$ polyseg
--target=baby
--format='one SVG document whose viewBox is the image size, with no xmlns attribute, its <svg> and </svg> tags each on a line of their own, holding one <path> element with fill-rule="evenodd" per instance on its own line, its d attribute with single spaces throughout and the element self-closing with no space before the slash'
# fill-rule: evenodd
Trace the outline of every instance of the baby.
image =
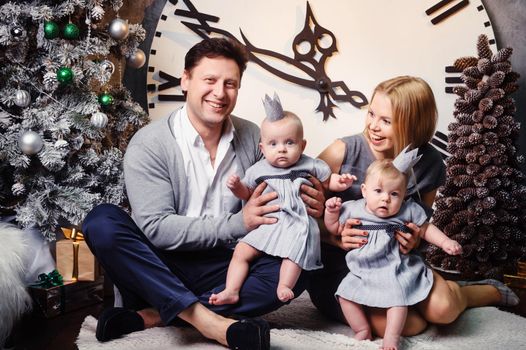
<svg viewBox="0 0 526 350">
<path fill-rule="evenodd" d="M 266 191 L 275 191 L 278 195 L 277 201 L 280 206 L 280 212 L 276 213 L 278 220 L 275 224 L 260 226 L 248 234 L 237 244 L 228 270 L 225 289 L 219 293 L 210 295 L 209 302 L 215 305 L 238 303 L 240 289 L 248 273 L 250 263 L 264 253 L 283 258 L 276 295 L 284 303 L 294 298 L 293 289 L 303 269 L 312 270 L 321 268 L 319 229 L 315 219 L 308 215 L 305 205 L 300 196 L 300 185 L 305 184 L 313 185 L 307 180 L 311 176 L 318 178 L 324 187 L 336 192 L 342 191 L 351 186 L 355 177 L 348 174 L 332 174 L 328 165 L 323 161 L 309 157 L 303 154 L 306 144 L 303 138 L 303 127 L 301 121 L 295 114 L 283 110 L 279 99 L 276 94 L 272 100 L 267 95 L 263 101 L 267 117 L 262 121 L 260 149 L 265 157 L 247 170 L 243 181 L 236 175 L 232 175 L 226 184 L 239 199 L 248 200 L 254 188 L 263 181 L 268 185 Z"/>
<path fill-rule="evenodd" d="M 369 231 L 368 242 L 362 247 L 349 251 L 346 256 L 346 261 L 350 271 L 340 284 L 336 292 L 336 296 L 347 321 L 355 333 L 355 340 L 372 339 L 371 329 L 361 305 L 383 308 L 387 308 L 387 322 L 382 349 L 397 349 L 401 334 L 407 315 L 407 306 L 415 304 L 425 299 L 429 293 L 433 284 L 433 275 L 420 256 L 413 254 L 401 254 L 394 235 L 396 231 L 411 232 L 404 223 L 412 222 L 421 227 L 420 232 L 423 239 L 440 247 L 451 256 L 461 254 L 461 246 L 455 241 L 449 238 L 434 225 L 427 222 L 427 217 L 422 207 L 411 199 L 404 201 L 408 183 L 408 178 L 412 171 L 412 167 L 418 160 L 416 149 L 406 153 L 405 149 L 395 160 L 377 160 L 368 167 L 364 183 L 361 185 L 362 199 L 342 203 L 340 198 L 334 197 L 327 200 L 324 221 L 328 231 L 335 235 L 348 218 L 358 218 L 363 224 L 353 227 Z"/>
</svg>

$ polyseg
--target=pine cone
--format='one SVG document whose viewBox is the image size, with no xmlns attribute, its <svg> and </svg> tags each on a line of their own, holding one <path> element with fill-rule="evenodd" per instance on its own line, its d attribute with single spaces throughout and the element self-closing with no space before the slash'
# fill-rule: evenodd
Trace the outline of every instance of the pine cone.
<svg viewBox="0 0 526 350">
<path fill-rule="evenodd" d="M 498 137 L 496 133 L 492 132 L 486 132 L 483 137 L 484 141 L 483 141 L 486 146 L 495 145 L 496 145 L 498 141 Z"/>
<path fill-rule="evenodd" d="M 501 105 L 495 105 L 493 111 L 492 110 L 492 115 L 497 118 L 503 115 L 504 109 Z"/>
<path fill-rule="evenodd" d="M 455 107 L 460 113 L 471 114 L 474 112 L 475 112 L 476 108 L 468 102 L 464 100 L 460 99 L 457 99 L 455 103 Z"/>
<path fill-rule="evenodd" d="M 476 104 L 482 97 L 483 96 L 481 92 L 479 90 L 475 89 L 470 89 L 465 93 L 464 98 L 466 101 L 472 104 Z"/>
<path fill-rule="evenodd" d="M 504 62 L 508 60 L 511 56 L 513 52 L 513 49 L 509 47 L 508 47 L 498 50 L 498 52 L 491 58 L 491 62 L 493 63 Z"/>
<path fill-rule="evenodd" d="M 462 71 L 467 68 L 473 66 L 477 66 L 478 60 L 476 57 L 462 57 L 457 59 L 454 63 L 454 67 L 458 70 Z"/>
<path fill-rule="evenodd" d="M 487 187 L 490 191 L 494 191 L 498 189 L 502 186 L 502 182 L 500 179 L 496 178 L 491 178 L 486 181 L 486 185 Z"/>
<path fill-rule="evenodd" d="M 512 67 L 510 63 L 508 62 L 501 62 L 494 64 L 494 71 L 498 71 L 506 73 L 511 73 L 512 71 Z"/>
<path fill-rule="evenodd" d="M 490 76 L 488 80 L 489 85 L 493 88 L 497 88 L 498 87 L 503 83 L 506 76 L 504 72 L 498 71 L 497 71 Z"/>
<path fill-rule="evenodd" d="M 485 58 L 482 58 L 478 60 L 477 67 L 477 71 L 480 73 L 478 74 L 482 73 L 480 77 L 483 75 L 489 75 L 492 73 L 493 67 L 489 59 Z M 463 73 L 465 72 L 466 70 Z"/>
<path fill-rule="evenodd" d="M 478 80 L 482 79 L 485 73 L 482 72 L 479 67 L 480 67 L 480 61 L 479 59 L 478 66 L 468 67 L 462 71 L 462 75 L 463 74 L 470 77 L 475 79 Z"/>
<path fill-rule="evenodd" d="M 493 55 L 493 54 L 489 46 L 489 42 L 487 36 L 483 34 L 478 37 L 477 48 L 478 56 L 481 58 L 491 59 Z"/>
<path fill-rule="evenodd" d="M 484 112 L 488 112 L 492 109 L 493 105 L 493 101 L 491 99 L 487 98 L 484 98 L 479 101 L 478 108 Z"/>
<path fill-rule="evenodd" d="M 489 90 L 485 97 L 489 98 L 495 102 L 501 99 L 505 96 L 505 92 L 504 90 L 499 88 L 497 88 Z"/>
<path fill-rule="evenodd" d="M 463 86 L 456 86 L 454 87 L 453 88 L 453 92 L 460 97 L 463 97 L 464 95 L 468 90 L 468 88 Z"/>
</svg>

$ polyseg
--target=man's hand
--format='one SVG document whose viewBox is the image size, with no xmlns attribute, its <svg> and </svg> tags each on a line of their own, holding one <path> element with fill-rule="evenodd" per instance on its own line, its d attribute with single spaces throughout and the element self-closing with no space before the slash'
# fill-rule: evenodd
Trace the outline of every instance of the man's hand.
<svg viewBox="0 0 526 350">
<path fill-rule="evenodd" d="M 309 215 L 315 218 L 319 218 L 323 215 L 325 198 L 323 187 L 320 181 L 316 178 L 311 176 L 307 179 L 313 184 L 314 188 L 303 183 L 300 188 L 302 193 L 300 195 L 306 206 L 307 212 Z"/>
<path fill-rule="evenodd" d="M 245 227 L 249 232 L 263 224 L 272 224 L 277 222 L 277 218 L 267 217 L 263 215 L 277 211 L 280 209 L 279 205 L 265 205 L 270 201 L 276 199 L 278 196 L 276 192 L 273 192 L 262 194 L 267 185 L 264 181 L 254 189 L 252 194 L 242 210 L 243 212 L 243 218 Z"/>
<path fill-rule="evenodd" d="M 413 223 L 407 223 L 406 225 L 413 233 L 405 233 L 397 230 L 395 237 L 399 243 L 400 250 L 403 254 L 407 254 L 413 249 L 419 245 L 420 241 L 420 227 L 419 227 Z"/>
<path fill-rule="evenodd" d="M 367 243 L 368 232 L 363 230 L 353 228 L 353 226 L 361 224 L 361 221 L 357 219 L 348 219 L 345 223 L 341 228 L 341 239 L 340 248 L 347 250 L 363 247 L 362 246 Z"/>
</svg>

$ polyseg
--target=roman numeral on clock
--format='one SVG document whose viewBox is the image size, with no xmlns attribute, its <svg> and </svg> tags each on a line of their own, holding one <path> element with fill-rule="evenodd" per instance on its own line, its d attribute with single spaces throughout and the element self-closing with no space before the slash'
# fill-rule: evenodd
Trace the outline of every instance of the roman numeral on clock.
<svg viewBox="0 0 526 350">
<path fill-rule="evenodd" d="M 463 0 L 431 19 L 431 24 L 435 25 L 441 22 L 450 16 L 458 12 L 468 5 L 469 5 L 469 0 Z M 441 9 L 447 5 L 453 2 L 455 0 L 442 0 L 431 7 L 424 12 L 429 16 L 435 12 Z"/>
</svg>

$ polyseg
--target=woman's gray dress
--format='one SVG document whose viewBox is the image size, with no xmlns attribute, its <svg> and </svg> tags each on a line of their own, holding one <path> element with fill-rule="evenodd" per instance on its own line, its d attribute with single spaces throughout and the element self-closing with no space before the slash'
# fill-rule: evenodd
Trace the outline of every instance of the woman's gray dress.
<svg viewBox="0 0 526 350">
<path fill-rule="evenodd" d="M 404 306 L 413 305 L 425 299 L 428 295 L 433 284 L 433 275 L 420 256 L 415 254 L 404 254 L 400 252 L 398 242 L 394 237 L 394 232 L 384 229 L 377 230 L 367 230 L 369 234 L 367 243 L 360 248 L 349 251 L 346 255 L 346 261 L 350 271 L 340 284 L 335 295 L 362 305 L 385 308 L 396 306 Z M 380 225 L 384 227 L 388 224 L 403 225 L 408 222 L 412 222 L 419 226 L 426 222 L 426 214 L 422 207 L 410 199 L 405 201 L 397 215 L 385 219 L 379 218 L 365 210 L 365 199 L 358 200 L 345 202 L 340 213 L 340 223 L 344 223 L 349 218 L 358 218 L 362 221 L 362 225 Z"/>
<path fill-rule="evenodd" d="M 292 260 L 304 270 L 314 270 L 322 267 L 320 252 L 320 239 L 319 230 L 316 220 L 308 215 L 303 201 L 300 196 L 300 185 L 304 184 L 313 185 L 305 178 L 311 175 L 323 182 L 329 178 L 331 173 L 329 166 L 321 160 L 302 155 L 299 161 L 292 167 L 286 169 L 273 167 L 264 158 L 248 169 L 242 182 L 251 188 L 255 188 L 260 181 L 265 181 L 268 185 L 264 192 L 276 191 L 278 195 L 277 199 L 268 204 L 279 204 L 281 210 L 277 213 L 272 213 L 267 216 L 277 217 L 279 222 L 269 225 L 262 225 L 245 236 L 242 241 L 267 254 Z"/>
</svg>

